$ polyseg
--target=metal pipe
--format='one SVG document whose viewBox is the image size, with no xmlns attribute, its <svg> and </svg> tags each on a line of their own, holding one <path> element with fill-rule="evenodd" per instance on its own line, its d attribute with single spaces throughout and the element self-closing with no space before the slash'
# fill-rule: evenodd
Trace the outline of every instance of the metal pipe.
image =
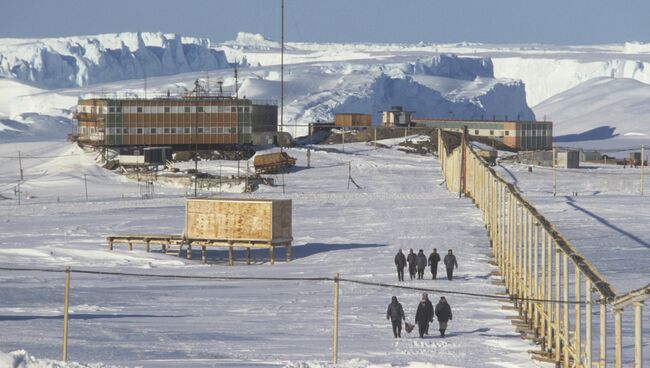
<svg viewBox="0 0 650 368">
<path fill-rule="evenodd" d="M 569 331 L 570 327 L 569 320 L 569 308 L 568 304 L 569 298 L 569 279 L 568 256 L 566 253 L 563 253 L 563 303 L 564 301 L 563 310 L 563 331 L 564 343 L 563 347 L 564 359 L 565 367 L 569 367 Z"/>
<path fill-rule="evenodd" d="M 585 304 L 586 325 L 585 348 L 585 367 L 592 367 L 592 304 L 592 297 L 591 282 L 589 278 L 585 278 L 585 298 L 586 306 Z"/>
<path fill-rule="evenodd" d="M 604 302 L 601 302 L 599 309 L 600 309 L 599 314 L 599 360 L 599 368 L 606 368 L 607 338 L 606 340 L 607 335 L 606 326 L 606 306 Z M 602 299 L 604 295 L 600 295 Z"/>
</svg>

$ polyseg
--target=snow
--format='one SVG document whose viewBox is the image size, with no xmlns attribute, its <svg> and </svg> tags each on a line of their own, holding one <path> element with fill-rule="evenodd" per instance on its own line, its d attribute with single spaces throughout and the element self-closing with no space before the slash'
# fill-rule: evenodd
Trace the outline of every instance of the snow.
<svg viewBox="0 0 650 368">
<path fill-rule="evenodd" d="M 224 53 L 210 48 L 208 39 L 194 39 L 174 34 L 139 32 L 47 39 L 0 39 L 0 76 L 30 82 L 45 88 L 63 88 L 119 80 L 174 74 L 191 71 L 218 69 L 229 66 Z"/>
<path fill-rule="evenodd" d="M 93 155 L 65 143 L 0 144 L 0 156 L 10 156 L 20 147 L 25 157 L 53 157 L 25 160 L 25 180 L 20 189 L 33 198 L 18 204 L 13 195 L 13 184 L 10 180 L 0 193 L 12 199 L 0 201 L 0 250 L 0 266 L 64 268 L 104 271 L 215 276 L 332 277 L 336 271 L 343 277 L 395 284 L 394 255 L 398 248 L 456 250 L 460 266 L 454 281 L 405 281 L 406 286 L 475 292 L 494 295 L 504 288 L 492 283 L 489 247 L 479 212 L 469 201 L 443 189 L 438 162 L 430 157 L 401 153 L 397 148 L 376 150 L 363 143 L 346 144 L 344 154 L 338 144 L 312 150 L 311 169 L 305 168 L 306 149 L 290 148 L 287 152 L 298 159 L 298 168 L 284 177 L 286 196 L 280 187 L 263 187 L 250 197 L 293 199 L 294 262 L 263 263 L 267 252 L 253 251 L 254 265 L 225 266 L 225 251 L 209 251 L 210 265 L 203 265 L 196 255 L 193 261 L 139 249 L 130 252 L 118 244 L 113 252 L 107 250 L 102 236 L 112 233 L 181 233 L 183 225 L 184 189 L 157 186 L 154 200 L 137 199 L 138 184 L 96 167 Z M 193 366 L 251 367 L 255 366 L 330 367 L 332 282 L 288 282 L 208 281 L 138 278 L 72 273 L 69 355 L 72 361 L 88 364 L 158 367 Z M 526 352 L 535 346 L 521 339 L 505 317 L 510 314 L 499 301 L 446 294 L 455 313 L 446 340 L 435 337 L 420 339 L 411 334 L 395 341 L 384 313 L 392 295 L 398 295 L 411 322 L 420 296 L 417 291 L 378 288 L 341 283 L 339 357 L 342 367 L 384 367 L 397 364 L 412 367 L 506 366 L 537 367 Z M 0 271 L 0 324 L 0 350 L 6 353 L 23 349 L 40 360 L 57 359 L 61 349 L 62 274 Z M 15 176 L 15 160 L 0 160 L 0 177 Z M 354 179 L 363 189 L 347 189 L 348 162 Z M 88 180 L 89 202 L 84 201 L 84 175 Z M 429 293 L 435 302 L 445 292 Z M 213 170 L 224 162 L 213 162 Z"/>
<path fill-rule="evenodd" d="M 538 116 L 545 115 L 553 117 L 554 125 L 554 134 L 560 143 L 567 141 L 601 140 L 613 138 L 623 144 L 628 136 L 645 136 L 650 134 L 650 122 L 644 117 L 650 117 L 650 85 L 632 79 L 620 78 L 601 77 L 592 79 L 577 86 L 554 96 L 535 107 Z"/>
</svg>

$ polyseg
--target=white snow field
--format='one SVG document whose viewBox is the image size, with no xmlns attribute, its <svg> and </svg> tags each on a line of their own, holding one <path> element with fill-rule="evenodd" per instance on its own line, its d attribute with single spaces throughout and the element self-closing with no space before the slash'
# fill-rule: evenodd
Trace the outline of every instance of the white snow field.
<svg viewBox="0 0 650 368">
<path fill-rule="evenodd" d="M 38 144 L 1 144 L 0 155 L 6 157 L 19 148 L 31 156 L 48 154 L 54 157 L 29 160 L 25 170 L 28 179 L 20 188 L 33 198 L 17 203 L 10 190 L 1 193 L 13 199 L 1 200 L 0 267 L 72 269 L 131 273 L 218 276 L 293 277 L 332 277 L 337 271 L 345 278 L 397 284 L 393 257 L 399 248 L 454 250 L 461 265 L 453 281 L 428 279 L 399 283 L 406 286 L 494 295 L 504 289 L 492 282 L 488 240 L 478 211 L 469 201 L 443 189 L 438 162 L 431 157 L 406 154 L 395 149 L 377 149 L 365 144 L 347 144 L 344 152 L 316 150 L 311 154 L 313 168 L 306 169 L 305 149 L 288 149 L 300 162 L 292 173 L 284 176 L 286 195 L 280 187 L 263 187 L 251 197 L 293 199 L 294 262 L 264 262 L 268 252 L 253 252 L 254 264 L 247 267 L 242 261 L 229 268 L 224 251 L 209 251 L 210 265 L 192 260 L 137 249 L 131 252 L 120 246 L 108 252 L 103 237 L 111 233 L 180 233 L 184 225 L 184 189 L 158 188 L 155 200 L 137 200 L 137 185 L 95 167 L 93 157 L 66 143 L 45 142 Z M 187 366 L 251 367 L 255 366 L 324 367 L 331 358 L 333 285 L 332 281 L 224 281 L 168 279 L 72 273 L 69 360 L 89 364 L 156 367 Z M 413 333 L 394 340 L 385 313 L 392 294 L 398 296 L 411 323 L 421 294 L 413 290 L 389 289 L 341 283 L 339 357 L 342 367 L 387 367 L 393 364 L 416 367 L 537 367 L 526 352 L 535 346 L 515 332 L 501 301 L 436 292 L 430 293 L 434 303 L 445 294 L 455 312 L 446 339 L 438 338 L 435 323 L 428 338 L 420 339 Z M 62 336 L 63 273 L 0 271 L 0 352 L 0 362 L 8 361 L 7 353 L 23 349 L 38 360 L 59 358 Z M 0 160 L 2 177 L 15 170 L 15 160 Z M 363 189 L 347 188 L 349 162 L 353 178 Z M 90 200 L 85 202 L 83 174 L 87 175 Z"/>
</svg>

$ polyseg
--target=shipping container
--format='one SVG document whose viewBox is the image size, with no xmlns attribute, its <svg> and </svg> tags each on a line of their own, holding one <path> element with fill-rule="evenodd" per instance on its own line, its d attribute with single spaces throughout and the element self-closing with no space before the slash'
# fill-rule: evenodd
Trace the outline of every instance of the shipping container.
<svg viewBox="0 0 650 368">
<path fill-rule="evenodd" d="M 186 208 L 186 237 L 192 239 L 206 239 L 218 241 L 253 241 L 273 244 L 290 242 L 292 238 L 292 200 L 262 199 L 199 198 L 187 199 Z"/>
</svg>

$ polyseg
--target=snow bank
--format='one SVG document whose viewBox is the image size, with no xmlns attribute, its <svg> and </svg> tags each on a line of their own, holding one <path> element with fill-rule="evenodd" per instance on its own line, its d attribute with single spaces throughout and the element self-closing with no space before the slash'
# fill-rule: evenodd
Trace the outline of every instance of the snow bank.
<svg viewBox="0 0 650 368">
<path fill-rule="evenodd" d="M 267 50 L 274 49 L 278 49 L 282 46 L 277 42 L 266 39 L 263 35 L 259 34 L 250 33 L 244 32 L 239 32 L 235 40 L 233 41 L 227 41 L 223 44 L 229 46 L 236 48 L 250 49 Z"/>
<path fill-rule="evenodd" d="M 617 136 L 632 136 L 640 134 L 650 135 L 650 106 L 648 102 L 650 98 L 650 85 L 631 79 L 602 77 L 592 79 L 548 99 L 534 108 L 537 116 L 545 116 L 554 122 L 554 136 L 560 136 L 562 141 L 573 140 L 584 140 L 607 139 Z M 611 130 L 601 129 L 594 129 L 611 126 Z"/>
<path fill-rule="evenodd" d="M 89 365 L 71 362 L 67 362 L 45 359 L 38 359 L 30 355 L 24 350 L 17 350 L 9 353 L 0 352 L 0 367 L 7 368 L 108 368 L 109 366 L 102 364 L 91 364 Z"/>
<path fill-rule="evenodd" d="M 46 39 L 0 39 L 0 76 L 32 82 L 37 85 L 48 88 L 62 88 L 128 79 L 177 74 L 184 72 L 224 68 L 229 65 L 224 53 L 210 48 L 208 40 L 184 37 L 177 34 L 140 32 Z"/>
</svg>

